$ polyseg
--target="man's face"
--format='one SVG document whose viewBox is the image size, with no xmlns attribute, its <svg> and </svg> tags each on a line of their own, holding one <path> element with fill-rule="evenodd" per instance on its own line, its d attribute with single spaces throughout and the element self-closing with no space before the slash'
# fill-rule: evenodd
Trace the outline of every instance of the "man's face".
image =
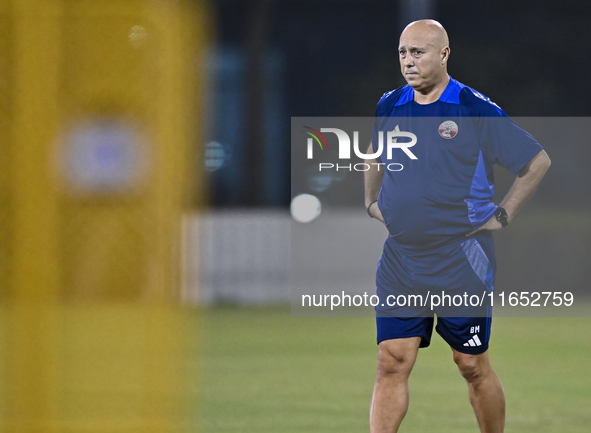
<svg viewBox="0 0 591 433">
<path fill-rule="evenodd" d="M 445 68 L 442 64 L 442 48 L 439 47 L 439 43 L 431 32 L 422 32 L 415 29 L 407 29 L 402 34 L 400 38 L 399 51 L 399 59 L 401 67 L 401 71 L 408 84 L 412 87 L 417 90 L 427 89 L 433 86 L 446 75 Z"/>
</svg>

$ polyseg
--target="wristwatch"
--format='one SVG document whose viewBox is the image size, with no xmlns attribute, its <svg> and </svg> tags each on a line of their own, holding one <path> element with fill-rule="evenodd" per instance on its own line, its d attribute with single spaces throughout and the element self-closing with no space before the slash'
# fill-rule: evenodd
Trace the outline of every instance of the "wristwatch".
<svg viewBox="0 0 591 433">
<path fill-rule="evenodd" d="M 495 212 L 495 216 L 498 222 L 502 223 L 502 227 L 506 227 L 508 224 L 508 217 L 507 213 L 504 208 L 503 208 L 499 206 Z"/>
</svg>

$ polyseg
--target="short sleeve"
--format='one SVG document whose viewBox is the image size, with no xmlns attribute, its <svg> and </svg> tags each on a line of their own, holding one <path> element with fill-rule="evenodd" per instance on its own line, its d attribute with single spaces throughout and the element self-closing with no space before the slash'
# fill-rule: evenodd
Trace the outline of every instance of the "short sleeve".
<svg viewBox="0 0 591 433">
<path fill-rule="evenodd" d="M 485 157 L 493 164 L 498 164 L 516 174 L 539 153 L 543 149 L 533 136 L 526 131 L 511 118 L 501 111 L 500 115 L 481 117 L 480 142 L 481 148 Z"/>
</svg>

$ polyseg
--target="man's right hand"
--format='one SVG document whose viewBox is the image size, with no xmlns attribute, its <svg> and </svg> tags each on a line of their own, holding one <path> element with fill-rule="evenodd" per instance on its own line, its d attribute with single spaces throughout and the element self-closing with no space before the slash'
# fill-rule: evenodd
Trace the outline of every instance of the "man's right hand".
<svg viewBox="0 0 591 433">
<path fill-rule="evenodd" d="M 367 212 L 373 217 L 384 223 L 382 214 L 377 204 L 377 201 L 382 184 L 384 174 L 384 170 L 379 170 L 379 165 L 375 164 L 378 161 L 375 159 L 366 159 L 365 161 L 371 168 L 364 172 L 364 193 L 366 209 L 369 203 L 372 203 Z M 373 147 L 371 142 L 367 150 L 368 154 L 373 152 Z M 376 201 L 375 204 L 371 202 Z"/>
<path fill-rule="evenodd" d="M 377 202 L 375 202 L 371 204 L 371 206 L 368 212 L 372 215 L 371 216 L 385 224 L 382 214 Z"/>
</svg>

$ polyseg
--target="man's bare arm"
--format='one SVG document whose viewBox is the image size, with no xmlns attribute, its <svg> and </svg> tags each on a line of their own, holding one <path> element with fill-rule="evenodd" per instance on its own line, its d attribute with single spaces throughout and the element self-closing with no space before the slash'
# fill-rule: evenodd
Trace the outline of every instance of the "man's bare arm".
<svg viewBox="0 0 591 433">
<path fill-rule="evenodd" d="M 519 172 L 512 186 L 500 205 L 507 211 L 507 221 L 510 222 L 519 212 L 532 195 L 551 164 L 551 160 L 543 149 L 525 166 Z M 499 223 L 494 216 L 478 229 L 471 232 L 466 236 L 469 236 L 481 230 L 499 230 L 503 226 Z"/>
<path fill-rule="evenodd" d="M 506 210 L 509 222 L 516 216 L 533 194 L 537 186 L 544 176 L 551 164 L 550 159 L 545 151 L 541 150 L 519 173 L 511 188 L 501 203 L 500 206 Z"/>
<path fill-rule="evenodd" d="M 364 172 L 365 188 L 365 204 L 366 208 L 373 202 L 378 199 L 379 192 L 381 187 L 384 174 L 384 168 L 377 165 L 378 161 L 375 159 L 366 159 L 365 163 L 370 165 L 370 169 Z M 370 214 L 375 218 L 384 223 L 380 209 L 375 202 L 370 209 Z M 367 153 L 373 153 L 373 147 L 370 143 Z"/>
</svg>

